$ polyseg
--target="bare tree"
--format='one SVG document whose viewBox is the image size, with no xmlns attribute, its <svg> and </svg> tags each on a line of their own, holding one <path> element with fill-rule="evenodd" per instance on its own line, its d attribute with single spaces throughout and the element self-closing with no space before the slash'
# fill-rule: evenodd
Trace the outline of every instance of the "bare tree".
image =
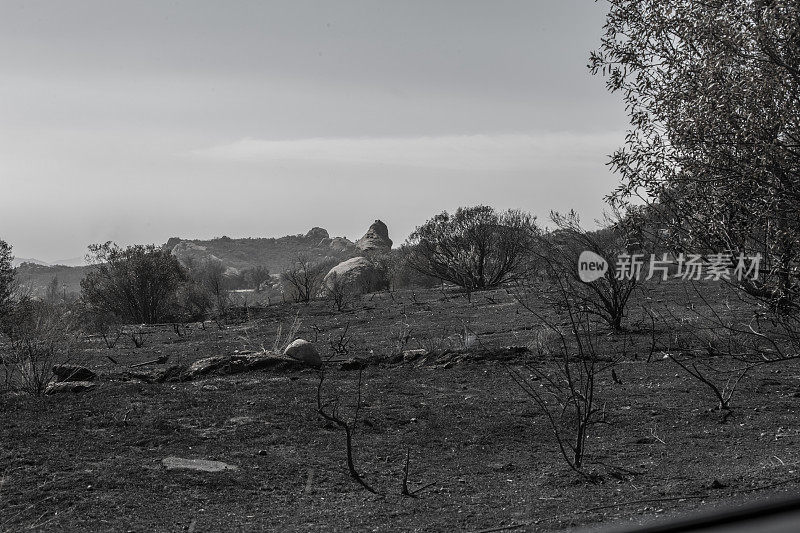
<svg viewBox="0 0 800 533">
<path fill-rule="evenodd" d="M 616 332 L 622 331 L 629 299 L 639 285 L 639 275 L 618 276 L 615 267 L 620 254 L 628 252 L 630 244 L 620 225 L 612 224 L 596 231 L 588 231 L 581 227 L 579 217 L 573 210 L 565 215 L 551 211 L 551 218 L 557 229 L 543 236 L 535 245 L 533 253 L 538 268 L 532 271 L 534 285 L 544 284 L 552 288 L 562 284 L 570 296 L 570 305 L 575 305 L 577 310 L 600 317 Z M 591 282 L 582 281 L 579 272 L 579 258 L 584 251 L 589 251 L 605 260 L 607 269 L 603 276 Z M 536 292 L 534 297 L 548 298 L 551 305 L 558 306 L 566 302 L 558 289 L 554 294 L 546 288 Z"/>
<path fill-rule="evenodd" d="M 715 398 L 717 410 L 730 412 L 734 395 L 745 378 L 757 367 L 794 362 L 800 359 L 800 321 L 796 315 L 784 313 L 774 309 L 753 313 L 745 311 L 753 306 L 753 302 L 744 300 L 738 307 L 709 300 L 701 287 L 691 283 L 685 294 L 697 303 L 691 306 L 690 315 L 681 307 L 677 312 L 670 304 L 648 309 L 652 323 L 651 352 L 669 360 L 691 377 Z"/>
<path fill-rule="evenodd" d="M 313 263 L 305 254 L 299 254 L 292 267 L 286 270 L 281 273 L 281 278 L 295 302 L 301 302 L 308 303 L 315 297 L 319 291 L 323 279 L 333 265 L 333 261 L 325 261 L 318 263 Z"/>
<path fill-rule="evenodd" d="M 542 323 L 544 328 L 554 340 L 542 354 L 545 360 L 527 363 L 522 370 L 508 367 L 511 376 L 520 389 L 530 398 L 544 416 L 555 438 L 561 455 L 571 469 L 592 480 L 594 476 L 585 472 L 586 444 L 592 427 L 605 420 L 605 403 L 598 397 L 600 390 L 599 377 L 606 372 L 613 372 L 616 365 L 626 354 L 627 341 L 624 337 L 622 349 L 613 349 L 606 353 L 599 352 L 597 325 L 591 319 L 591 314 L 576 307 L 562 278 L 556 278 L 557 290 L 564 302 L 560 309 L 567 320 L 565 327 L 547 317 L 535 307 L 529 306 L 526 299 L 520 299 L 521 304 L 534 314 Z"/>
<path fill-rule="evenodd" d="M 345 310 L 349 307 L 356 295 L 355 288 L 352 283 L 348 283 L 348 280 L 336 272 L 332 272 L 326 278 L 323 289 L 324 293 L 333 304 L 337 311 L 341 312 Z"/>
<path fill-rule="evenodd" d="M 317 405 L 317 412 L 326 420 L 333 423 L 344 431 L 345 435 L 346 454 L 348 471 L 352 479 L 371 493 L 380 494 L 373 487 L 366 482 L 355 466 L 353 450 L 353 432 L 358 421 L 358 417 L 362 402 L 363 368 L 359 370 L 357 386 L 357 396 L 352 416 L 349 420 L 344 416 L 340 414 L 340 405 L 338 397 L 327 401 L 323 400 L 323 386 L 325 378 L 324 366 L 318 370 Z"/>
<path fill-rule="evenodd" d="M 406 243 L 409 253 L 407 258 L 408 264 L 421 273 L 463 287 L 468 293 L 496 287 L 507 281 L 514 281 L 522 275 L 528 265 L 528 254 L 533 240 L 539 232 L 535 224 L 535 217 L 518 210 L 510 210 L 500 214 L 488 205 L 457 209 L 453 215 L 444 212 L 428 221 L 413 232 Z"/>
<path fill-rule="evenodd" d="M 0 330 L 7 341 L 7 349 L 1 359 L 4 373 L 3 382 L 4 387 L 18 389 L 31 394 L 39 395 L 45 392 L 46 387 L 53 375 L 54 366 L 74 361 L 79 353 L 80 333 L 77 321 L 77 314 L 65 304 L 56 304 L 46 301 L 23 297 L 10 304 L 8 313 L 0 322 Z"/>
</svg>

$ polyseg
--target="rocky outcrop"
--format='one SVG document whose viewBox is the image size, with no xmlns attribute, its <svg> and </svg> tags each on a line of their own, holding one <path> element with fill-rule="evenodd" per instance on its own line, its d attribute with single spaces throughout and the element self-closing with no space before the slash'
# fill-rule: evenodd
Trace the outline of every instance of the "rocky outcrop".
<svg viewBox="0 0 800 533">
<path fill-rule="evenodd" d="M 297 359 L 265 352 L 249 354 L 245 353 L 220 356 L 213 356 L 195 361 L 181 376 L 182 380 L 189 381 L 206 375 L 215 374 L 227 375 L 259 370 L 300 370 L 303 366 Z"/>
<path fill-rule="evenodd" d="M 330 238 L 329 233 L 324 228 L 318 227 L 314 227 L 306 233 L 305 238 L 310 240 L 315 243 L 319 243 L 322 241 Z"/>
<path fill-rule="evenodd" d="M 368 259 L 364 257 L 355 257 L 342 262 L 331 269 L 326 275 L 323 282 L 323 290 L 344 289 L 353 294 L 363 294 L 385 289 L 388 285 L 385 272 Z"/>
<path fill-rule="evenodd" d="M 356 246 L 359 250 L 367 252 L 374 252 L 385 253 L 390 251 L 393 244 L 392 240 L 388 237 L 388 229 L 385 223 L 380 220 L 376 220 L 370 227 L 364 236 L 356 242 Z"/>
<path fill-rule="evenodd" d="M 208 251 L 206 247 L 189 241 L 181 241 L 171 249 L 171 254 L 176 257 L 183 266 L 198 265 L 208 260 L 220 261 L 217 257 Z"/>
<path fill-rule="evenodd" d="M 351 241 L 346 238 L 342 237 L 334 237 L 330 242 L 328 246 L 333 251 L 338 253 L 347 252 L 352 250 L 356 250 L 355 245 Z"/>
<path fill-rule="evenodd" d="M 165 246 L 182 264 L 202 264 L 209 260 L 218 261 L 225 266 L 227 275 L 232 275 L 256 267 L 265 267 L 275 274 L 292 267 L 300 256 L 305 256 L 314 264 L 333 258 L 340 261 L 358 254 L 356 246 L 346 238 L 339 237 L 331 238 L 327 230 L 321 227 L 315 227 L 304 234 L 289 235 L 277 238 L 235 238 L 223 237 L 207 240 L 182 240 L 173 236 Z"/>
</svg>

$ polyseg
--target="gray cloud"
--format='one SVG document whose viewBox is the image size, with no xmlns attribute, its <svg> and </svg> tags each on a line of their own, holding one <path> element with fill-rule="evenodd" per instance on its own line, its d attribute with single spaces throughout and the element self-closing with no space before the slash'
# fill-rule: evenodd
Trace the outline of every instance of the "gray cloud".
<svg viewBox="0 0 800 533">
<path fill-rule="evenodd" d="M 600 215 L 603 197 L 616 181 L 605 166 L 606 154 L 621 142 L 625 123 L 621 104 L 585 69 L 588 53 L 599 40 L 605 6 L 584 0 L 456 1 L 174 1 L 108 2 L 104 0 L 66 2 L 25 0 L 5 2 L 0 20 L 0 180 L 0 237 L 13 243 L 17 255 L 49 260 L 82 255 L 87 243 L 110 239 L 123 243 L 162 242 L 170 236 L 273 235 L 302 232 L 315 224 L 354 238 L 375 218 L 386 219 L 397 242 L 434 212 L 480 202 L 532 210 L 543 216 L 551 208 L 579 208 L 587 219 Z"/>
</svg>

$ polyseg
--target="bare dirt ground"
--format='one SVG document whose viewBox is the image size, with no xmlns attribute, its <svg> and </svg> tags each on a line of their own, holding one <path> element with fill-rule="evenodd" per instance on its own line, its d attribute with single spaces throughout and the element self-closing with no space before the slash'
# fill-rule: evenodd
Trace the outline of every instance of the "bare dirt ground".
<svg viewBox="0 0 800 533">
<path fill-rule="evenodd" d="M 98 387 L 86 393 L 40 397 L 5 395 L 0 402 L 0 531 L 471 531 L 508 526 L 514 531 L 551 531 L 621 520 L 648 521 L 674 512 L 777 495 L 800 488 L 798 467 L 800 371 L 795 364 L 763 367 L 743 380 L 728 417 L 715 410 L 712 396 L 667 359 L 649 354 L 650 335 L 637 330 L 645 322 L 635 309 L 648 303 L 670 305 L 691 315 L 681 290 L 670 284 L 658 286 L 632 304 L 627 358 L 615 368 L 620 384 L 607 375 L 600 376 L 599 392 L 607 417 L 590 433 L 588 469 L 601 477 L 593 483 L 571 471 L 562 460 L 545 420 L 509 375 L 509 368 L 521 369 L 528 355 L 509 356 L 501 347 L 530 345 L 541 328 L 534 318 L 503 290 L 475 295 L 470 302 L 454 293 L 437 290 L 374 295 L 358 301 L 355 310 L 337 314 L 327 302 L 275 305 L 224 325 L 194 325 L 179 336 L 169 328 L 148 330 L 139 349 L 123 337 L 112 350 L 94 338 L 82 358 L 101 375 Z M 343 431 L 316 414 L 317 373 L 312 369 L 259 371 L 163 383 L 145 383 L 131 377 L 129 365 L 169 355 L 168 363 L 143 366 L 144 370 L 187 364 L 203 357 L 272 348 L 279 325 L 284 333 L 296 315 L 302 323 L 298 335 L 316 343 L 324 357 L 383 360 L 363 370 L 362 405 L 354 437 L 356 466 L 380 495 L 369 494 L 347 475 Z M 330 363 L 323 391 L 325 399 L 338 398 L 342 414 L 353 414 L 359 372 Z M 238 469 L 215 472 L 164 469 L 163 459 L 170 457 L 222 461 Z M 448 364 L 398 361 L 397 353 L 415 348 L 460 354 Z M 400 496 L 404 465 L 410 449 L 408 484 L 416 497 Z M 604 335 L 603 350 L 620 351 L 620 336 Z M 728 302 L 719 288 L 708 286 L 709 301 Z M 347 324 L 347 354 L 333 352 Z"/>
</svg>

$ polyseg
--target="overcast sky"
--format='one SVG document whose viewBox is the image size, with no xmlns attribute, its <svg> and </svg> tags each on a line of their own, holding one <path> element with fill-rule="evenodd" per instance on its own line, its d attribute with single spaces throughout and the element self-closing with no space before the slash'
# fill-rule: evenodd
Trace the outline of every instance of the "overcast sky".
<svg viewBox="0 0 800 533">
<path fill-rule="evenodd" d="M 545 219 L 550 209 L 577 209 L 587 223 L 600 216 L 616 178 L 605 165 L 609 153 L 624 140 L 624 107 L 586 67 L 589 52 L 598 45 L 607 6 L 590 0 L 223 1 L 0 0 L 0 237 L 13 245 L 15 256 L 52 261 L 84 255 L 87 244 L 112 240 L 121 244 L 164 243 L 171 235 L 186 238 L 282 236 L 322 226 L 332 234 L 359 238 L 375 218 L 383 219 L 397 245 L 418 225 L 443 210 L 482 203 L 501 208 L 518 207 Z"/>
</svg>

